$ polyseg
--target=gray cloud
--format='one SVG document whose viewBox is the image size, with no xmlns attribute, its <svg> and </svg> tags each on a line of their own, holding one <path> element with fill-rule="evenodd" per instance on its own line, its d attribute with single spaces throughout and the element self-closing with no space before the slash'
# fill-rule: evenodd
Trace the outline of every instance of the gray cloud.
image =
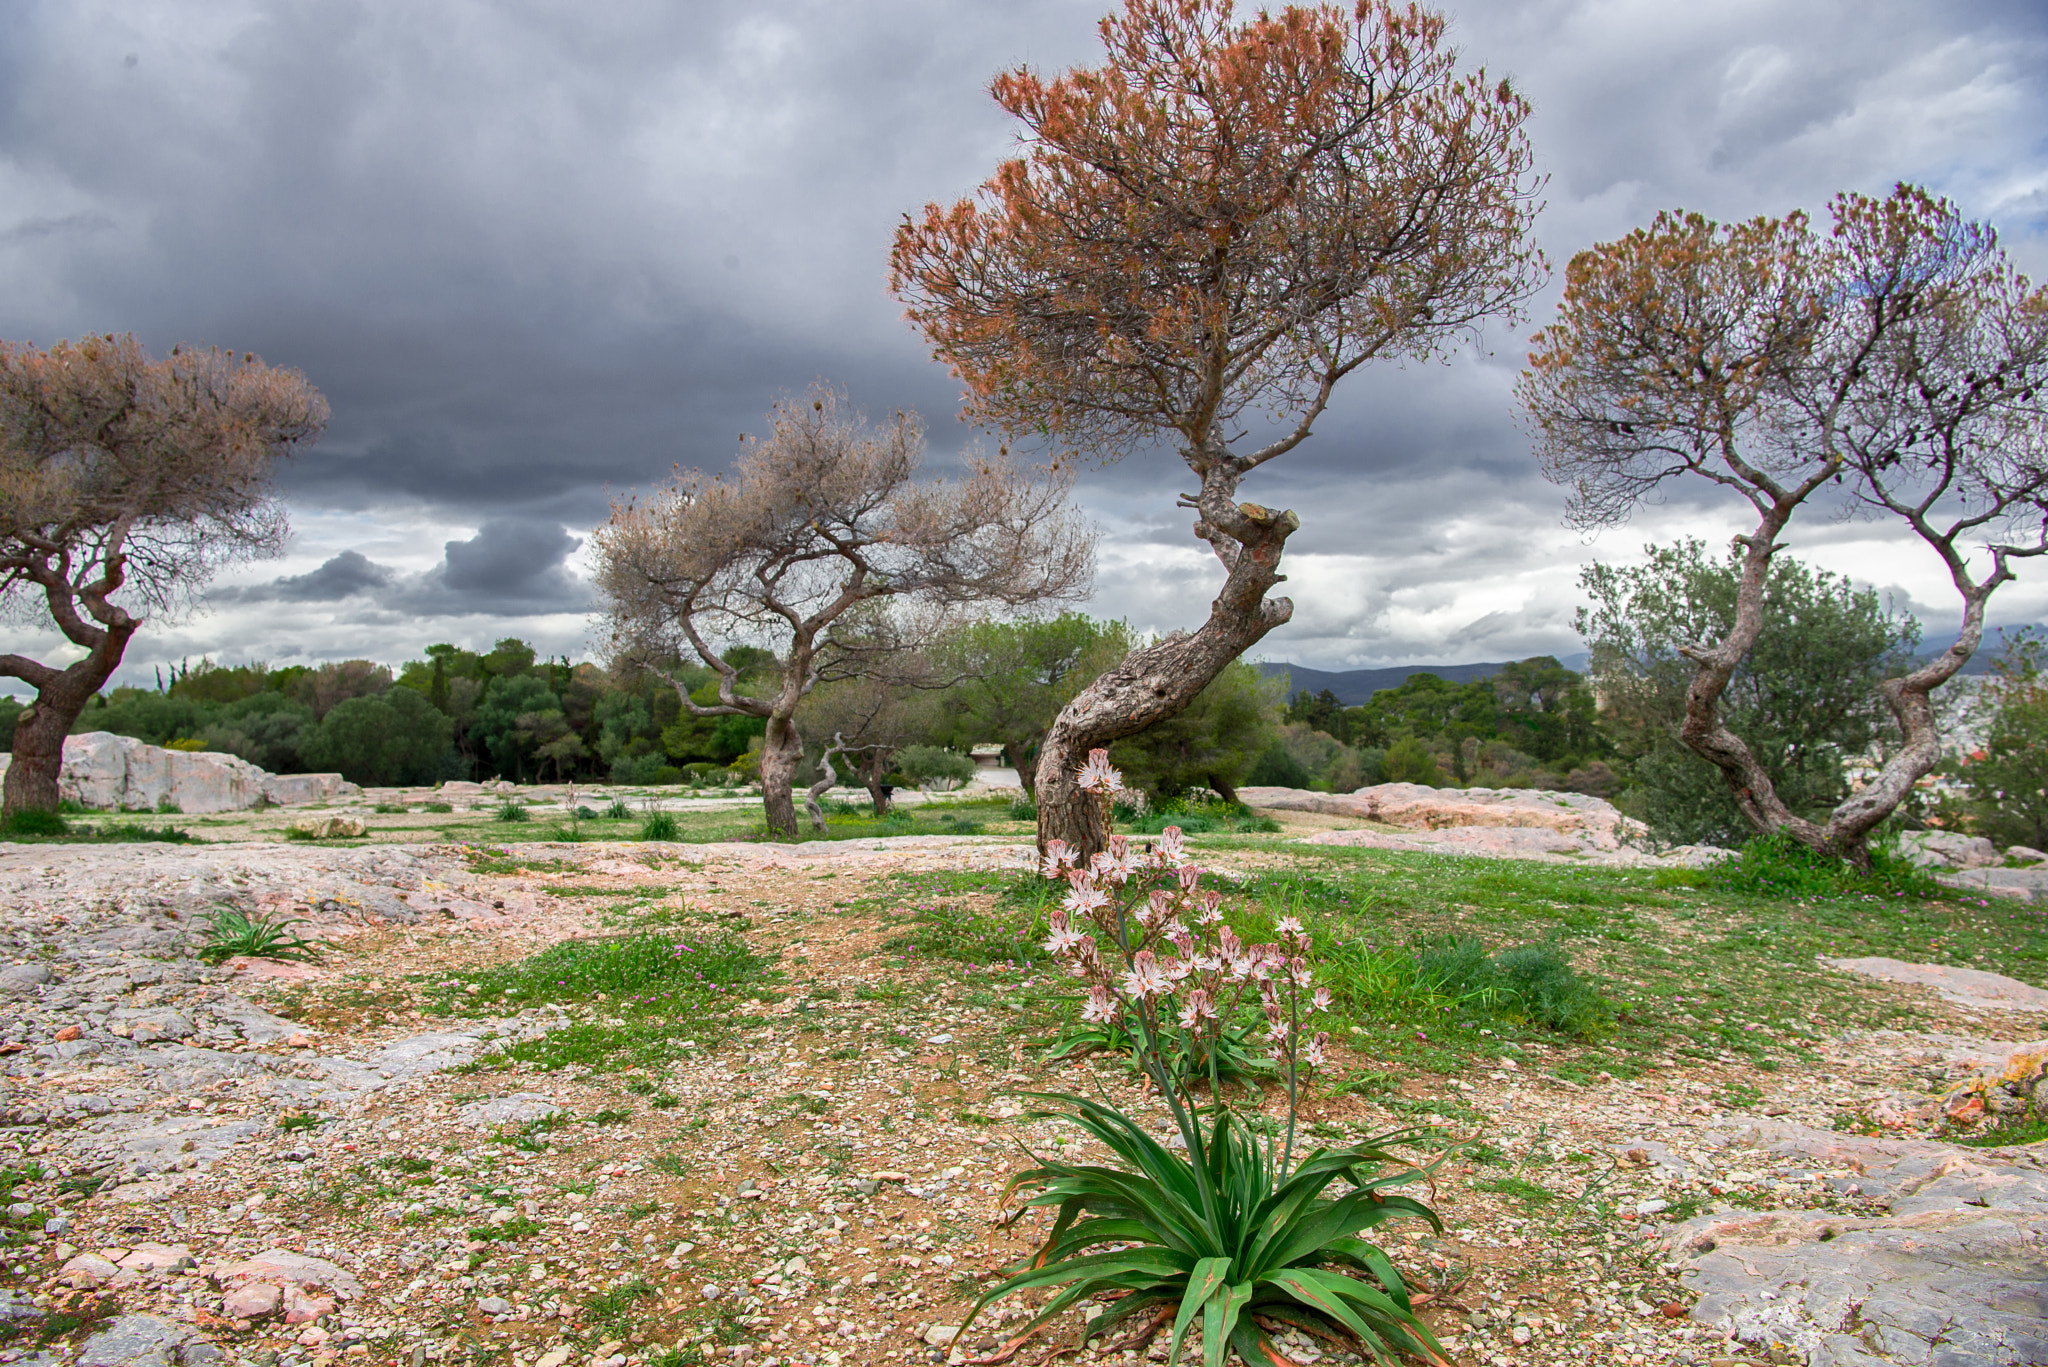
<svg viewBox="0 0 2048 1367">
<path fill-rule="evenodd" d="M 1020 61 L 1053 68 L 1096 58 L 1094 21 L 1113 1 L 721 0 L 592 8 L 563 0 L 425 11 L 393 0 L 168 0 L 149 6 L 28 0 L 0 24 L 0 336 L 34 341 L 129 328 L 155 346 L 212 341 L 304 369 L 334 404 L 329 437 L 287 473 L 299 521 L 482 528 L 431 566 L 337 535 L 318 569 L 217 594 L 214 617 L 136 643 L 228 655 L 263 650 L 410 652 L 455 621 L 563 642 L 589 591 L 567 568 L 571 533 L 602 521 L 608 501 L 684 465 L 723 466 L 777 395 L 828 377 L 870 409 L 920 408 L 943 456 L 964 443 L 954 382 L 930 361 L 882 286 L 887 241 L 902 212 L 969 191 L 1013 144 L 1014 131 L 985 95 L 989 76 Z M 1469 58 L 1513 77 L 1538 106 L 1531 132 L 1549 181 L 1539 233 L 1555 263 L 1670 206 L 1735 217 L 1824 207 L 1829 193 L 1919 179 L 1996 218 L 2023 264 L 2048 265 L 2048 155 L 2036 137 L 2048 108 L 2048 14 L 2021 0 L 1960 7 L 1931 0 L 1743 0 L 1681 7 L 1664 0 L 1472 0 L 1450 9 Z M 1496 325 L 1479 354 L 1355 376 L 1305 446 L 1250 482 L 1246 494 L 1304 514 L 1289 560 L 1298 615 L 1265 649 L 1326 666 L 1445 659 L 1467 648 L 1567 650 L 1574 569 L 1589 554 L 1628 555 L 1644 536 L 1723 517 L 1711 492 L 1686 492 L 1591 548 L 1559 528 L 1562 497 L 1536 476 L 1509 392 L 1527 332 L 1547 315 L 1555 285 L 1524 326 Z M 1193 624 L 1214 568 L 1168 497 L 1186 475 L 1164 451 L 1088 476 L 1088 505 L 1116 530 L 1095 607 L 1148 629 Z M 1934 603 L 1939 589 L 1892 568 L 1915 553 L 1823 534 L 1807 538 Z M 2048 604 L 2032 574 L 2000 595 L 2029 617 Z M 262 616 L 291 593 L 334 614 Z"/>
<path fill-rule="evenodd" d="M 445 542 L 443 562 L 423 572 L 411 573 L 376 562 L 355 550 L 341 551 L 308 573 L 278 577 L 266 583 L 217 589 L 212 596 L 217 603 L 291 603 L 336 605 L 335 622 L 353 625 L 397 625 L 407 621 L 467 616 L 523 617 L 588 610 L 592 600 L 590 586 L 564 563 L 583 543 L 558 524 L 501 518 L 488 521 L 470 539 Z"/>
</svg>

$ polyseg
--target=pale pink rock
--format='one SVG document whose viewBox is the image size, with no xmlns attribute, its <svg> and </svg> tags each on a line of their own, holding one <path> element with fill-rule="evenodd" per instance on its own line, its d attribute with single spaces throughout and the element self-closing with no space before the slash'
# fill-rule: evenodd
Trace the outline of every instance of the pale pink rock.
<svg viewBox="0 0 2048 1367">
<path fill-rule="evenodd" d="M 271 1280 L 331 1291 L 343 1299 L 355 1299 L 363 1293 L 362 1285 L 354 1275 L 329 1260 L 272 1248 L 241 1262 L 218 1266 L 211 1271 L 216 1284 L 245 1280 Z"/>
<path fill-rule="evenodd" d="M 193 1263 L 189 1247 L 146 1242 L 135 1246 L 119 1260 L 120 1269 L 138 1273 L 173 1269 Z"/>
<path fill-rule="evenodd" d="M 2048 1011 L 2048 991 L 1999 974 L 1980 970 L 1942 965 L 1917 964 L 1879 956 L 1823 960 L 1828 966 L 1888 982 L 1932 987 L 1948 1000 L 1972 1007 L 2016 1011 Z"/>
<path fill-rule="evenodd" d="M 297 1285 L 288 1283 L 282 1289 L 283 1321 L 288 1324 L 309 1323 L 333 1312 L 336 1306 L 334 1298 L 309 1295 Z"/>
<path fill-rule="evenodd" d="M 282 1299 L 282 1290 L 276 1283 L 252 1281 L 237 1287 L 227 1293 L 223 1299 L 222 1314 L 230 1318 L 252 1320 L 265 1318 L 278 1312 Z"/>
<path fill-rule="evenodd" d="M 59 1270 L 59 1279 L 74 1289 L 86 1289 L 106 1285 L 116 1277 L 120 1270 L 113 1261 L 92 1253 L 80 1253 L 69 1260 Z"/>
<path fill-rule="evenodd" d="M 1238 789 L 1239 800 L 1254 808 L 1318 812 L 1418 830 L 1470 827 L 1532 828 L 1588 838 L 1597 849 L 1619 849 L 1623 838 L 1639 835 L 1643 828 L 1602 799 L 1577 793 L 1524 789 L 1447 789 L 1407 783 L 1388 783 L 1362 788 L 1348 794 L 1328 794 L 1293 788 L 1249 786 Z"/>
</svg>

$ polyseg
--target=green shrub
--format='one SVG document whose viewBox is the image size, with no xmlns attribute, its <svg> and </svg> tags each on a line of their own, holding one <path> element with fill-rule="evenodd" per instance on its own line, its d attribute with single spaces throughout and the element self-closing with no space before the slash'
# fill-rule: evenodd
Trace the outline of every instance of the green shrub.
<svg viewBox="0 0 2048 1367">
<path fill-rule="evenodd" d="M 442 814 L 450 814 L 454 810 L 452 804 L 444 801 L 430 801 L 422 805 L 422 810 L 429 813 Z"/>
<path fill-rule="evenodd" d="M 524 805 L 517 802 L 509 801 L 499 807 L 494 814 L 494 820 L 503 823 L 522 823 L 530 821 L 530 813 Z"/>
<path fill-rule="evenodd" d="M 926 790 L 947 791 L 961 786 L 972 780 L 977 769 L 971 758 L 939 747 L 918 745 L 906 747 L 895 756 L 897 768 L 909 783 Z"/>
<path fill-rule="evenodd" d="M 252 957 L 283 961 L 308 961 L 318 958 L 325 942 L 298 936 L 291 928 L 304 923 L 302 919 L 259 915 L 253 918 L 236 909 L 228 908 L 214 914 L 207 943 L 199 950 L 202 961 L 218 964 L 232 957 Z"/>
<path fill-rule="evenodd" d="M 620 799 L 613 799 L 603 811 L 604 818 L 612 820 L 626 820 L 631 818 L 632 812 L 624 800 Z"/>
<path fill-rule="evenodd" d="M 9 815 L 0 826 L 0 830 L 6 834 L 28 836 L 53 836 L 65 834 L 69 828 L 67 824 L 56 811 L 37 808 L 24 808 Z"/>
<path fill-rule="evenodd" d="M 1785 833 L 1755 837 L 1743 845 L 1735 857 L 1699 869 L 1666 871 L 1658 876 L 1659 883 L 1770 897 L 1817 898 L 1871 894 L 1929 899 L 1943 896 L 1946 890 L 1928 873 L 1898 856 L 1896 832 L 1871 843 L 1871 868 L 1861 871 L 1839 858 L 1814 852 Z"/>
<path fill-rule="evenodd" d="M 1035 823 L 1038 818 L 1038 811 L 1035 800 L 1027 799 L 1011 802 L 1008 812 L 1010 820 L 1014 821 Z"/>
<path fill-rule="evenodd" d="M 673 842 L 680 839 L 681 831 L 675 815 L 665 811 L 656 811 L 649 814 L 640 827 L 639 838 L 643 841 Z"/>
</svg>

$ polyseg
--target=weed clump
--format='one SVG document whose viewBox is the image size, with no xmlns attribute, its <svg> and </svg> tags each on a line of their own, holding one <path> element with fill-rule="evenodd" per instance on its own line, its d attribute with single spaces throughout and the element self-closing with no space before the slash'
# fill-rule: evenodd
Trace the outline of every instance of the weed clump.
<svg viewBox="0 0 2048 1367">
<path fill-rule="evenodd" d="M 679 840 L 681 835 L 680 825 L 673 814 L 663 811 L 654 811 L 647 816 L 640 829 L 639 836 L 641 841 L 670 842 Z"/>
<path fill-rule="evenodd" d="M 58 836 L 68 833 L 68 825 L 56 811 L 37 808 L 24 808 L 7 816 L 4 823 L 0 823 L 0 830 L 9 835 L 44 836 Z"/>
<path fill-rule="evenodd" d="M 1926 871 L 1905 860 L 1897 851 L 1895 839 L 1872 843 L 1870 868 L 1860 869 L 1839 858 L 1815 852 L 1783 832 L 1748 840 L 1735 857 L 1700 869 L 1667 871 L 1659 876 L 1660 883 L 1757 896 L 1804 898 L 1825 898 L 1871 894 L 1927 900 L 1943 896 L 1947 891 Z"/>
<path fill-rule="evenodd" d="M 253 918 L 236 909 L 226 908 L 214 914 L 207 943 L 198 952 L 204 962 L 218 964 L 234 957 L 266 958 L 275 961 L 309 961 L 317 958 L 326 945 L 323 941 L 301 937 L 291 928 L 305 923 L 302 919 L 259 915 Z"/>
<path fill-rule="evenodd" d="M 520 803 L 508 801 L 499 807 L 494 814 L 494 820 L 501 823 L 524 823 L 531 820 L 529 810 Z"/>
</svg>

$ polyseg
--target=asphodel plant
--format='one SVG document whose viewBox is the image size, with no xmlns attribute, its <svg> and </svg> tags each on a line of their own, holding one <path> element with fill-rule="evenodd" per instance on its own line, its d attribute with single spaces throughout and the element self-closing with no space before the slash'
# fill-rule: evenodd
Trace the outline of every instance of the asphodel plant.
<svg viewBox="0 0 2048 1367">
<path fill-rule="evenodd" d="M 1246 1364 L 1289 1364 L 1274 1335 L 1290 1327 L 1386 1360 L 1402 1355 L 1446 1363 L 1396 1267 L 1370 1233 L 1390 1219 L 1415 1217 L 1442 1229 L 1430 1207 L 1391 1190 L 1428 1176 L 1388 1151 L 1396 1135 L 1296 1153 L 1296 1125 L 1304 1077 L 1322 1061 L 1328 1036 L 1304 1030 L 1304 1020 L 1329 1007 L 1329 991 L 1314 986 L 1310 935 L 1297 917 L 1283 917 L 1273 943 L 1245 944 L 1225 922 L 1218 892 L 1206 888 L 1176 826 L 1155 842 L 1141 849 L 1119 835 L 1085 863 L 1059 840 L 1048 845 L 1039 872 L 1067 885 L 1045 946 L 1088 990 L 1082 1013 L 1092 1023 L 1123 1025 L 1133 1042 L 1136 1061 L 1168 1108 L 1174 1142 L 1162 1142 L 1138 1120 L 1103 1102 L 1060 1093 L 1033 1094 L 1049 1105 L 1033 1115 L 1070 1121 L 1110 1149 L 1112 1164 L 1083 1164 L 1044 1159 L 1012 1179 L 1004 1198 L 1021 1197 L 1011 1221 L 1036 1208 L 1055 1212 L 1045 1243 L 981 1298 L 959 1333 L 992 1301 L 1040 1287 L 1057 1290 L 988 1362 L 1003 1361 L 1052 1318 L 1087 1298 L 1114 1296 L 1086 1331 L 1104 1339 L 1122 1325 L 1140 1349 L 1170 1327 L 1169 1365 L 1199 1331 L 1205 1367 L 1219 1367 L 1232 1352 Z M 1221 1030 L 1255 1003 L 1287 1093 L 1285 1124 L 1253 1122 L 1230 1107 L 1212 1069 Z M 1079 771 L 1078 783 L 1106 805 L 1123 783 L 1100 748 Z M 1213 1061 L 1207 1081 L 1172 1067 L 1166 1041 L 1177 1028 Z"/>
</svg>

